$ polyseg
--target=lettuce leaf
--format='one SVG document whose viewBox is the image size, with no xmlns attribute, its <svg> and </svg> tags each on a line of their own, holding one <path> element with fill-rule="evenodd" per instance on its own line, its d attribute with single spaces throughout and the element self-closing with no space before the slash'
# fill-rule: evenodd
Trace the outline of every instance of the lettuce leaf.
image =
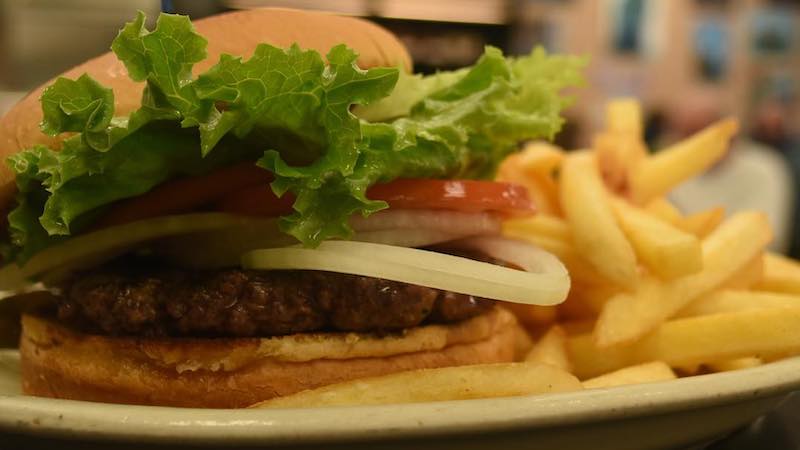
<svg viewBox="0 0 800 450">
<path fill-rule="evenodd" d="M 366 215 L 386 207 L 385 203 L 366 199 L 365 192 L 370 185 L 399 178 L 490 177 L 499 162 L 523 140 L 553 136 L 561 126 L 560 110 L 568 103 L 559 90 L 579 81 L 579 59 L 549 56 L 540 49 L 523 58 L 505 58 L 499 50 L 490 47 L 473 67 L 426 77 L 404 76 L 396 89 L 399 72 L 396 68 L 359 69 L 356 65 L 357 54 L 343 45 L 334 46 L 324 58 L 317 51 L 259 45 L 248 60 L 224 54 L 212 68 L 193 79 L 192 66 L 205 58 L 206 40 L 197 34 L 186 17 L 161 14 L 153 31 L 147 31 L 142 13 L 122 30 L 111 46 L 134 80 L 146 82 L 141 107 L 128 117 L 114 117 L 113 93 L 85 75 L 76 80 L 59 79 L 42 94 L 43 131 L 53 135 L 72 131 L 60 152 L 39 146 L 14 155 L 8 162 L 17 175 L 18 206 L 9 216 L 9 239 L 14 249 L 10 256 L 22 262 L 36 252 L 88 227 L 113 202 L 137 196 L 172 178 L 200 174 L 241 161 L 255 161 L 276 176 L 271 188 L 279 195 L 295 194 L 294 213 L 280 220 L 283 230 L 312 247 L 324 239 L 350 237 L 347 218 L 354 213 Z M 350 111 L 357 107 L 362 119 Z"/>
<path fill-rule="evenodd" d="M 498 164 L 507 155 L 517 149 L 520 141 L 541 137 L 552 138 L 564 122 L 559 113 L 569 100 L 558 94 L 562 88 L 580 81 L 578 70 L 582 61 L 575 58 L 548 57 L 542 49 L 534 50 L 529 56 L 518 59 L 504 58 L 500 50 L 490 47 L 474 66 L 457 74 L 444 73 L 421 79 L 423 84 L 434 85 L 439 88 L 423 95 L 409 111 L 402 111 L 405 116 L 388 123 L 371 123 L 361 120 L 362 141 L 358 144 L 359 158 L 350 176 L 332 172 L 322 181 L 312 168 L 286 166 L 276 153 L 268 153 L 258 163 L 277 175 L 272 187 L 279 193 L 289 190 L 296 194 L 295 213 L 282 219 L 282 228 L 302 242 L 315 244 L 324 239 L 350 237 L 351 231 L 347 226 L 347 218 L 355 212 L 366 215 L 386 207 L 385 203 L 366 199 L 366 189 L 373 184 L 400 178 L 491 178 Z M 382 108 L 380 102 L 367 108 Z M 391 96 L 383 101 L 393 102 Z"/>
</svg>

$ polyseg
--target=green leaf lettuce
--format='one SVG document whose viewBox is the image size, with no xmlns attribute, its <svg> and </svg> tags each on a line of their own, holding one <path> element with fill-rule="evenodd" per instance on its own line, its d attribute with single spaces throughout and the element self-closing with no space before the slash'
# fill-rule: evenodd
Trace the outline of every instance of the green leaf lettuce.
<svg viewBox="0 0 800 450">
<path fill-rule="evenodd" d="M 9 256 L 22 263 L 36 252 L 85 229 L 114 202 L 139 195 L 172 178 L 202 174 L 240 161 L 255 161 L 276 176 L 271 188 L 280 196 L 290 191 L 296 198 L 293 213 L 281 219 L 282 229 L 308 246 L 326 239 L 350 237 L 347 219 L 351 214 L 369 214 L 386 207 L 385 203 L 365 198 L 368 186 L 398 178 L 489 178 L 501 160 L 526 139 L 553 137 L 563 123 L 559 114 L 567 102 L 559 91 L 579 82 L 580 59 L 548 56 L 540 49 L 522 58 L 507 58 L 491 46 L 471 68 L 424 77 L 402 74 L 395 68 L 358 69 L 355 52 L 343 45 L 334 46 L 324 58 L 317 51 L 259 45 L 248 60 L 224 54 L 214 67 L 194 78 L 191 71 L 194 64 L 204 59 L 206 43 L 185 17 L 161 14 L 153 31 L 147 31 L 143 13 L 121 30 L 112 47 L 133 80 L 146 82 L 141 107 L 128 117 L 114 117 L 114 94 L 86 75 L 76 80 L 59 79 L 42 94 L 43 131 L 52 135 L 73 131 L 58 152 L 39 145 L 10 157 L 8 163 L 17 175 L 17 207 L 9 216 Z"/>
</svg>

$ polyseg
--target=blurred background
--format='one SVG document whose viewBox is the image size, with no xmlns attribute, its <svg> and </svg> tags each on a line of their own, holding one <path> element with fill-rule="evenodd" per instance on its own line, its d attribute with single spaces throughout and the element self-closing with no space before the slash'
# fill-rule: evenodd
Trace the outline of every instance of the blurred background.
<svg viewBox="0 0 800 450">
<path fill-rule="evenodd" d="M 737 116 L 741 122 L 741 133 L 728 157 L 713 170 L 676 192 L 672 200 L 687 212 L 720 202 L 730 209 L 759 206 L 767 210 L 778 234 L 774 248 L 800 256 L 800 208 L 796 207 L 800 181 L 800 1 L 736 0 L 227 0 L 127 0 L 121 3 L 102 0 L 0 0 L 0 114 L 29 90 L 79 62 L 106 51 L 117 30 L 140 9 L 153 18 L 160 10 L 183 13 L 196 18 L 230 10 L 272 6 L 317 9 L 367 17 L 396 32 L 410 49 L 418 71 L 427 73 L 472 64 L 488 43 L 510 54 L 523 54 L 538 44 L 552 51 L 588 55 L 587 86 L 576 92 L 577 101 L 567 112 L 569 123 L 556 141 L 567 149 L 591 145 L 591 135 L 603 126 L 606 99 L 619 96 L 633 96 L 642 100 L 647 142 L 652 150 L 660 149 L 726 115 Z"/>
</svg>

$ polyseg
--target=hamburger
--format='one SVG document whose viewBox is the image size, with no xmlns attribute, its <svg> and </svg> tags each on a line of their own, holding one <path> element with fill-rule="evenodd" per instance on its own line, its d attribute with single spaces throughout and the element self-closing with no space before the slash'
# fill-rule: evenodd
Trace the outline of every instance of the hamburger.
<svg viewBox="0 0 800 450">
<path fill-rule="evenodd" d="M 187 17 L 163 14 L 149 31 L 142 13 L 122 29 L 107 54 L 81 64 L 27 96 L 0 120 L 0 150 L 8 162 L 0 172 L 0 203 L 7 217 L 0 288 L 12 292 L 35 291 L 15 298 L 22 306 L 20 348 L 23 391 L 29 395 L 118 403 L 220 408 L 243 407 L 266 399 L 345 380 L 412 369 L 512 361 L 518 322 L 500 303 L 554 304 L 563 301 L 570 284 L 565 270 L 554 257 L 528 245 L 499 237 L 501 218 L 534 213 L 523 188 L 490 180 L 499 162 L 524 140 L 551 137 L 561 127 L 562 89 L 577 82 L 579 61 L 538 50 L 520 58 L 508 58 L 492 47 L 472 67 L 425 76 L 411 74 L 412 61 L 399 39 L 379 26 L 357 18 L 281 9 L 263 9 L 225 14 L 191 23 Z"/>
</svg>

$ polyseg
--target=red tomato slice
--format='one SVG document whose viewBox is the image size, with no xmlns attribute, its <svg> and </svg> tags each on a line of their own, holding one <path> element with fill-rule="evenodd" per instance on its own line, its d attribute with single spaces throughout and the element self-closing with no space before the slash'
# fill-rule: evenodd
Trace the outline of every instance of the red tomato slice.
<svg viewBox="0 0 800 450">
<path fill-rule="evenodd" d="M 496 212 L 508 215 L 523 215 L 532 214 L 535 210 L 524 187 L 514 184 L 503 182 L 462 180 L 400 179 L 389 183 L 376 185 L 369 188 L 367 194 L 369 199 L 386 201 L 392 208 L 407 209 L 443 209 L 470 212 Z M 266 216 L 276 216 L 290 212 L 294 199 L 289 193 L 278 199 L 267 185 L 248 188 L 229 194 L 218 203 L 218 208 L 222 211 L 247 215 Z"/>
<path fill-rule="evenodd" d="M 251 163 L 243 163 L 216 171 L 206 175 L 178 179 L 167 182 L 140 196 L 117 203 L 102 217 L 92 227 L 97 229 L 163 215 L 188 212 L 251 186 L 266 186 L 273 178 L 271 173 Z"/>
<path fill-rule="evenodd" d="M 524 187 L 504 182 L 469 180 L 400 179 L 384 184 L 374 185 L 368 189 L 367 198 L 386 201 L 392 208 L 411 209 L 444 209 L 468 212 L 480 212 L 491 211 L 514 215 L 534 213 L 534 208 Z"/>
</svg>

